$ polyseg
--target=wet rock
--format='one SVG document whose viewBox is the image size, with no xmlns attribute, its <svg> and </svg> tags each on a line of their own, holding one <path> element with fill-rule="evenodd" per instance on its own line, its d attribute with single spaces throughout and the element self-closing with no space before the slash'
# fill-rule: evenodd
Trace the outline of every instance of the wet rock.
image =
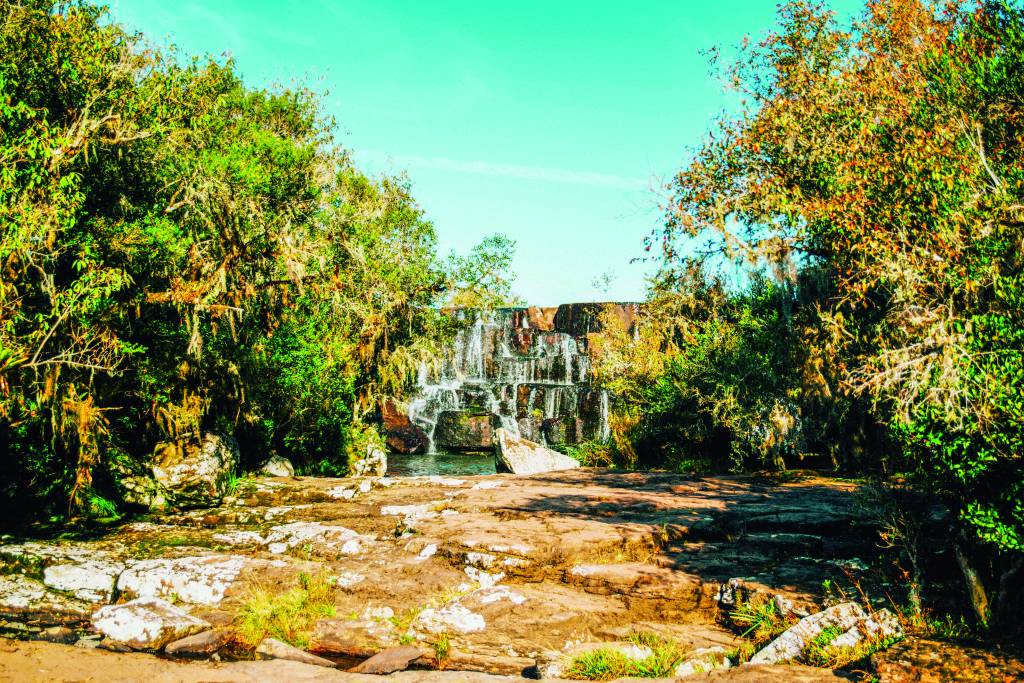
<svg viewBox="0 0 1024 683">
<path fill-rule="evenodd" d="M 334 668 L 335 664 L 329 660 L 314 655 L 273 638 L 264 638 L 256 648 L 257 656 L 267 659 L 281 659 L 319 666 Z"/>
<path fill-rule="evenodd" d="M 124 569 L 124 564 L 107 562 L 99 560 L 86 560 L 76 564 L 59 564 L 46 567 L 43 576 L 43 583 L 48 586 L 57 590 L 70 593 L 78 599 L 92 603 L 106 603 L 112 600 L 117 578 Z"/>
<path fill-rule="evenodd" d="M 902 635 L 902 630 L 897 619 L 889 610 L 883 609 L 873 615 L 868 615 L 860 605 L 850 602 L 836 605 L 816 614 L 806 617 L 790 628 L 751 658 L 750 664 L 775 664 L 794 660 L 799 657 L 807 645 L 826 628 L 837 627 L 844 632 L 831 642 L 839 641 L 838 646 L 852 647 L 865 638 L 879 639 Z"/>
<path fill-rule="evenodd" d="M 516 438 L 503 429 L 497 429 L 495 447 L 496 468 L 500 472 L 509 472 L 513 474 L 535 474 L 579 468 L 579 461 L 530 441 Z"/>
<path fill-rule="evenodd" d="M 167 559 L 157 559 L 137 561 L 120 575 L 117 585 L 118 590 L 130 596 L 143 598 L 174 597 L 188 603 L 207 605 L 219 604 L 244 567 L 246 561 L 241 557 L 212 555 L 208 556 Z"/>
<path fill-rule="evenodd" d="M 140 598 L 123 604 L 103 606 L 93 614 L 92 621 L 93 627 L 111 641 L 137 650 L 148 649 L 159 649 L 169 643 L 210 628 L 208 623 L 163 600 L 155 598 Z"/>
<path fill-rule="evenodd" d="M 404 409 L 394 400 L 389 399 L 382 402 L 381 409 L 381 415 L 388 448 L 394 453 L 405 454 L 416 454 L 425 453 L 429 446 L 429 439 L 425 431 L 413 423 Z"/>
<path fill-rule="evenodd" d="M 708 648 L 700 648 L 690 653 L 685 660 L 675 667 L 674 675 L 679 678 L 712 671 L 731 668 L 734 664 L 726 655 L 726 649 L 720 646 Z"/>
<path fill-rule="evenodd" d="M 215 653 L 228 643 L 230 636 L 226 630 L 216 629 L 201 632 L 172 642 L 165 647 L 165 653 L 172 656 L 190 658 L 205 658 Z"/>
<path fill-rule="evenodd" d="M 452 450 L 485 451 L 491 447 L 494 437 L 494 424 L 497 418 L 491 413 L 471 413 L 466 411 L 450 410 L 440 413 L 434 433 L 434 442 L 437 447 Z"/>
<path fill-rule="evenodd" d="M 410 645 L 385 649 L 355 667 L 351 668 L 348 672 L 365 674 L 384 675 L 407 669 L 411 663 L 425 654 L 418 648 Z"/>
<path fill-rule="evenodd" d="M 294 476 L 294 468 L 292 464 L 288 459 L 278 455 L 273 455 L 268 460 L 263 463 L 258 472 L 259 476 L 274 477 L 289 477 Z"/>
<path fill-rule="evenodd" d="M 238 448 L 233 438 L 206 433 L 199 444 L 179 441 L 162 443 L 156 448 L 152 470 L 153 478 L 160 488 L 159 497 L 170 506 L 185 509 L 217 506 L 224 497 L 229 479 L 239 460 Z"/>
</svg>

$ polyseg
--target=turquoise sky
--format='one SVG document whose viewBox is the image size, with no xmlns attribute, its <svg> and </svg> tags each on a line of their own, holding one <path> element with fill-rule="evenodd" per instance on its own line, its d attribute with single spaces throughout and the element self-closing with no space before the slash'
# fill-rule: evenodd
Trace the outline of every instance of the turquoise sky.
<svg viewBox="0 0 1024 683">
<path fill-rule="evenodd" d="M 712 116 L 730 101 L 719 82 L 710 79 L 703 48 L 736 46 L 745 34 L 761 35 L 773 22 L 776 2 L 770 0 L 586 2 L 463 2 L 443 0 L 309 0 L 299 3 L 263 0 L 110 0 L 115 19 L 161 43 L 172 42 L 188 53 L 230 53 L 250 84 L 290 83 L 297 79 L 329 93 L 328 106 L 339 122 L 338 140 L 353 151 L 358 165 L 373 172 L 409 172 L 416 196 L 437 229 L 442 250 L 467 250 L 484 235 L 501 231 L 518 241 L 515 292 L 537 305 L 604 299 L 633 300 L 643 297 L 645 265 L 629 261 L 643 255 L 642 238 L 660 223 L 661 187 L 700 141 Z M 615 276 L 607 293 L 593 287 L 593 279 L 606 272 Z M 843 15 L 859 10 L 861 0 L 834 0 Z"/>
</svg>

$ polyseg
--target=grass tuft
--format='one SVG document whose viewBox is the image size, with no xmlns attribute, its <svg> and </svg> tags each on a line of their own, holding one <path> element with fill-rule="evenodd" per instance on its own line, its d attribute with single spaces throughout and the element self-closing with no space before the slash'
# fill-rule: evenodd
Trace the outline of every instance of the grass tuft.
<svg viewBox="0 0 1024 683">
<path fill-rule="evenodd" d="M 613 647 L 595 649 L 579 655 L 573 659 L 563 675 L 568 679 L 605 681 L 623 678 L 667 678 L 673 675 L 676 667 L 687 657 L 688 650 L 681 647 L 673 641 L 648 632 L 633 632 L 626 639 L 633 644 L 650 648 L 653 654 L 642 660 L 631 659 Z"/>
<path fill-rule="evenodd" d="M 741 636 L 750 640 L 755 647 L 759 649 L 776 638 L 796 622 L 796 619 L 788 618 L 780 612 L 774 599 L 770 596 L 762 594 L 755 594 L 750 599 L 738 601 L 735 609 L 728 614 L 728 618 L 732 626 L 741 631 Z"/>
<path fill-rule="evenodd" d="M 253 649 L 266 637 L 271 637 L 303 649 L 309 646 L 309 634 L 318 618 L 335 617 L 335 578 L 326 573 L 313 575 L 299 574 L 298 586 L 283 593 L 274 592 L 259 583 L 253 585 L 235 620 L 234 629 L 237 641 L 246 648 Z"/>
</svg>

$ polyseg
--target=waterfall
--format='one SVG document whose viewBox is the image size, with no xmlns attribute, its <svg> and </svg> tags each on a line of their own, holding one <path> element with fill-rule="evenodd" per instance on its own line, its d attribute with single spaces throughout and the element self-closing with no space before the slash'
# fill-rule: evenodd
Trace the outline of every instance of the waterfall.
<svg viewBox="0 0 1024 683">
<path fill-rule="evenodd" d="M 610 398 L 607 392 L 591 386 L 586 334 L 596 331 L 595 323 L 600 304 L 568 304 L 557 309 L 520 308 L 500 309 L 486 312 L 462 310 L 453 313 L 463 324 L 433 370 L 424 365 L 419 370 L 416 389 L 409 405 L 409 419 L 426 434 L 431 450 L 488 450 L 495 429 L 501 427 L 518 436 L 559 447 L 591 440 L 606 441 L 610 435 L 609 417 Z M 637 311 L 636 304 L 615 304 L 631 317 Z"/>
</svg>

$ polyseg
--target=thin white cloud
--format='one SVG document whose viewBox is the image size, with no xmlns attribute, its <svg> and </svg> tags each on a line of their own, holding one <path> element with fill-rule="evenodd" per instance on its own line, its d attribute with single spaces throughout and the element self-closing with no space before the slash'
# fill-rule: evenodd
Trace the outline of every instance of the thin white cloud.
<svg viewBox="0 0 1024 683">
<path fill-rule="evenodd" d="M 478 161 L 457 160 L 443 157 L 427 157 L 415 155 L 392 155 L 374 150 L 357 151 L 356 155 L 403 168 L 426 168 L 481 175 L 516 178 L 539 181 L 577 184 L 626 190 L 646 190 L 650 184 L 646 180 L 596 172 L 582 171 L 535 166 L 529 166 Z"/>
</svg>

